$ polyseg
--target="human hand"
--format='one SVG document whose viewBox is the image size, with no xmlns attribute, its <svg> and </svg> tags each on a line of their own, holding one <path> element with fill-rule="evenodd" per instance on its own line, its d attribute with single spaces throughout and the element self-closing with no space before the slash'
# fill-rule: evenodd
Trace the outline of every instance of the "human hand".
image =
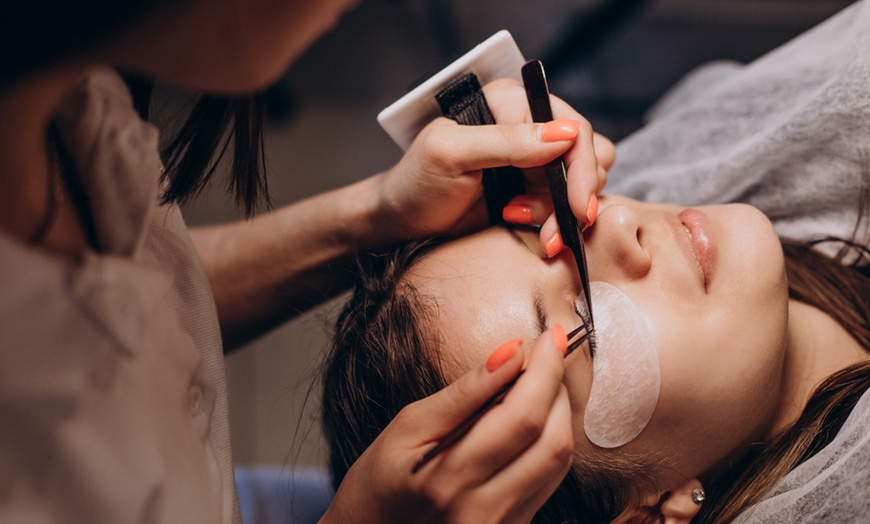
<svg viewBox="0 0 870 524">
<path fill-rule="evenodd" d="M 502 402 L 481 418 L 462 439 L 412 475 L 411 470 L 420 457 L 521 371 L 525 355 L 517 341 L 505 344 L 492 354 L 486 364 L 478 366 L 438 393 L 407 406 L 400 412 L 349 470 L 321 523 L 388 522 L 442 523 L 447 522 L 504 523 L 527 523 L 559 485 L 570 467 L 573 447 L 571 412 L 566 389 L 562 384 L 564 369 L 563 354 L 568 343 L 563 329 L 555 328 L 540 337 L 530 353 L 525 372 Z"/>
<path fill-rule="evenodd" d="M 580 222 L 591 225 L 596 218 L 598 207 L 597 195 L 601 192 L 606 184 L 608 171 L 615 161 L 615 147 L 609 139 L 593 131 L 590 123 L 560 98 L 550 95 L 553 118 L 579 121 L 578 137 L 564 154 L 568 178 L 567 182 L 569 203 L 574 214 Z M 526 193 L 513 198 L 503 211 L 503 218 L 508 222 L 541 226 L 539 237 L 542 249 L 552 257 L 564 248 L 558 229 L 547 182 L 540 170 L 536 177 L 534 172 L 527 173 Z M 513 80 L 500 80 L 483 87 L 491 111 L 498 122 L 530 118 L 525 90 L 519 83 Z"/>
<path fill-rule="evenodd" d="M 613 145 L 599 135 L 594 135 L 588 122 L 560 99 L 552 97 L 553 113 L 558 120 L 548 124 L 533 124 L 524 90 L 516 81 L 500 80 L 483 87 L 487 99 L 499 126 L 462 126 L 442 117 L 429 124 L 418 136 L 398 165 L 381 175 L 377 195 L 380 221 L 377 228 L 385 237 L 397 240 L 441 234 L 460 234 L 484 227 L 487 219 L 481 182 L 481 169 L 510 165 L 522 168 L 531 168 L 545 164 L 564 153 L 568 167 L 571 204 L 588 206 L 589 197 L 599 191 L 606 179 L 606 172 L 613 160 Z M 543 223 L 546 217 L 534 216 L 545 205 L 546 180 L 538 173 L 530 169 L 527 174 L 527 189 L 533 196 L 528 212 L 533 223 Z M 602 150 L 603 158 L 599 161 L 596 156 L 596 145 Z"/>
</svg>

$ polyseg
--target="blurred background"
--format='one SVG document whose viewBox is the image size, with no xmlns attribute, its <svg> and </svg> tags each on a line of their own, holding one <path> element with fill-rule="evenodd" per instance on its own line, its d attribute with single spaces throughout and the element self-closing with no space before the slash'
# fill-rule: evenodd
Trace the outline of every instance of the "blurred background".
<svg viewBox="0 0 870 524">
<path fill-rule="evenodd" d="M 276 207 L 346 184 L 392 166 L 400 157 L 400 151 L 376 124 L 376 113 L 404 94 L 406 86 L 501 29 L 509 29 L 526 57 L 543 59 L 553 93 L 568 101 L 591 121 L 596 130 L 617 141 L 642 125 L 644 111 L 668 88 L 694 66 L 710 60 L 726 59 L 748 62 L 806 30 L 852 2 L 829 0 L 474 0 L 365 0 L 326 36 L 310 49 L 269 92 L 269 122 L 266 139 L 270 189 Z M 293 321 L 228 356 L 227 367 L 235 461 L 246 465 L 323 466 L 326 458 L 317 419 L 319 394 L 309 386 L 317 375 L 318 360 L 327 346 L 331 320 L 342 304 L 339 298 Z M 220 187 L 213 187 L 184 211 L 190 225 L 227 221 L 240 216 Z"/>
</svg>

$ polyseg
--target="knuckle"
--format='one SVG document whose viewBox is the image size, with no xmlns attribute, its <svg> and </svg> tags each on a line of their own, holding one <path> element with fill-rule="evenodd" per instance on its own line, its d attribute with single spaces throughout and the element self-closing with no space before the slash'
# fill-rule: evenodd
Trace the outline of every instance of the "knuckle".
<svg viewBox="0 0 870 524">
<path fill-rule="evenodd" d="M 456 484 L 452 482 L 440 482 L 427 487 L 424 493 L 422 494 L 426 504 L 429 508 L 430 514 L 443 515 L 449 514 L 456 503 L 461 492 Z"/>
<path fill-rule="evenodd" d="M 452 167 L 455 163 L 455 149 L 451 139 L 451 133 L 447 133 L 443 127 L 427 127 L 421 134 L 420 144 L 422 149 L 421 153 L 434 167 L 444 169 Z"/>
<path fill-rule="evenodd" d="M 474 391 L 471 382 L 467 376 L 463 376 L 446 389 L 446 392 L 449 398 L 454 404 L 461 405 L 465 405 L 469 399 L 474 397 Z"/>
<path fill-rule="evenodd" d="M 547 441 L 547 446 L 548 452 L 555 463 L 562 467 L 566 467 L 570 465 L 572 460 L 574 443 L 573 435 L 569 428 L 564 428 L 555 432 Z"/>
<path fill-rule="evenodd" d="M 403 427 L 411 423 L 414 418 L 414 413 L 418 408 L 418 403 L 414 402 L 403 407 L 395 416 L 392 421 L 392 425 L 399 427 Z"/>
<path fill-rule="evenodd" d="M 382 429 L 382 434 L 388 434 L 393 436 L 406 434 L 410 428 L 415 428 L 419 423 L 421 415 L 426 413 L 425 408 L 418 401 L 403 407 L 391 420 L 386 427 Z"/>
<path fill-rule="evenodd" d="M 579 125 L 580 133 L 585 136 L 592 136 L 593 132 L 593 128 L 591 123 L 585 118 L 579 115 L 577 118 Z"/>
<path fill-rule="evenodd" d="M 515 434 L 518 439 L 525 442 L 530 442 L 536 440 L 542 433 L 544 426 L 544 422 L 543 418 L 534 414 L 521 417 L 515 424 Z"/>
</svg>

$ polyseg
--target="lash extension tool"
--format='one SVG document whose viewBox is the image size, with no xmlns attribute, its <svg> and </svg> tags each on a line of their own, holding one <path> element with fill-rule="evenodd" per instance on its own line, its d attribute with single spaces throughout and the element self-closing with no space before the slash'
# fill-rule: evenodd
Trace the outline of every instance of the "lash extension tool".
<svg viewBox="0 0 870 524">
<path fill-rule="evenodd" d="M 589 332 L 594 331 L 594 325 L 586 257 L 584 244 L 578 230 L 578 222 L 570 207 L 567 191 L 567 172 L 563 157 L 560 156 L 544 166 L 559 229 L 564 243 L 572 252 L 578 267 L 584 296 L 585 314 L 584 320 L 588 325 Z M 545 123 L 553 120 L 549 97 L 548 85 L 542 63 L 538 60 L 529 60 L 522 68 L 522 76 L 533 119 L 535 123 Z"/>
<path fill-rule="evenodd" d="M 458 425 L 448 433 L 431 449 L 417 460 L 412 469 L 412 474 L 418 471 L 440 453 L 460 440 L 473 426 L 477 421 L 491 409 L 500 403 L 525 371 L 521 371 L 516 377 L 497 391 L 494 395 Z M 573 342 L 569 343 L 565 356 L 569 355 L 592 335 L 592 331 L 584 324 L 567 334 L 568 341 L 579 334 L 579 338 Z M 585 329 L 584 333 L 580 334 Z"/>
<path fill-rule="evenodd" d="M 565 243 L 573 253 L 581 280 L 584 299 L 585 312 L 581 312 L 582 324 L 567 334 L 569 343 L 565 356 L 569 355 L 593 334 L 592 313 L 588 276 L 584 245 L 577 229 L 578 223 L 570 209 L 567 194 L 567 172 L 562 156 L 544 166 L 552 196 L 558 224 Z M 502 387 L 486 402 L 437 442 L 435 446 L 417 460 L 412 469 L 412 474 L 418 471 L 439 454 L 460 440 L 484 414 L 500 403 L 525 371 L 521 371 L 514 379 Z M 552 120 L 552 113 L 549 101 L 549 94 L 542 64 L 539 60 L 527 61 L 522 68 L 522 74 L 533 120 L 542 123 Z M 578 339 L 571 342 L 571 339 L 579 335 Z"/>
</svg>

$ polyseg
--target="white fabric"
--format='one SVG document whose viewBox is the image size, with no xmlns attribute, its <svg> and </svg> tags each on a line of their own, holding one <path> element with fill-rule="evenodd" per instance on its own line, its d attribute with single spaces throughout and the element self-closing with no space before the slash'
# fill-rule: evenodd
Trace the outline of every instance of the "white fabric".
<svg viewBox="0 0 870 524">
<path fill-rule="evenodd" d="M 767 499 L 750 508 L 734 521 L 740 524 L 757 524 L 802 523 L 806 524 L 857 523 L 870 521 L 870 393 L 865 393 L 836 437 L 828 446 L 789 473 L 776 487 Z"/>
<path fill-rule="evenodd" d="M 0 523 L 239 523 L 230 452 L 225 381 L 220 334 L 209 284 L 191 243 L 177 206 L 158 206 L 158 183 L 161 166 L 157 151 L 157 130 L 138 119 L 124 83 L 113 71 L 93 71 L 66 103 L 56 121 L 63 141 L 73 157 L 92 210 L 101 252 L 88 252 L 80 261 L 54 257 L 0 234 Z"/>
<path fill-rule="evenodd" d="M 832 235 L 847 239 L 853 236 L 861 191 L 869 184 L 870 146 L 870 4 L 866 0 L 857 3 L 793 41 L 746 66 L 721 62 L 700 68 L 669 93 L 652 111 L 649 124 L 617 145 L 617 161 L 610 174 L 607 191 L 647 201 L 698 205 L 745 201 L 765 211 L 781 236 L 804 240 Z M 870 516 L 870 398 L 866 393 L 834 441 L 818 454 L 786 476 L 768 499 L 750 509 L 737 520 L 744 524 L 869 522 Z M 867 220 L 858 231 L 858 239 L 868 238 Z"/>
</svg>

